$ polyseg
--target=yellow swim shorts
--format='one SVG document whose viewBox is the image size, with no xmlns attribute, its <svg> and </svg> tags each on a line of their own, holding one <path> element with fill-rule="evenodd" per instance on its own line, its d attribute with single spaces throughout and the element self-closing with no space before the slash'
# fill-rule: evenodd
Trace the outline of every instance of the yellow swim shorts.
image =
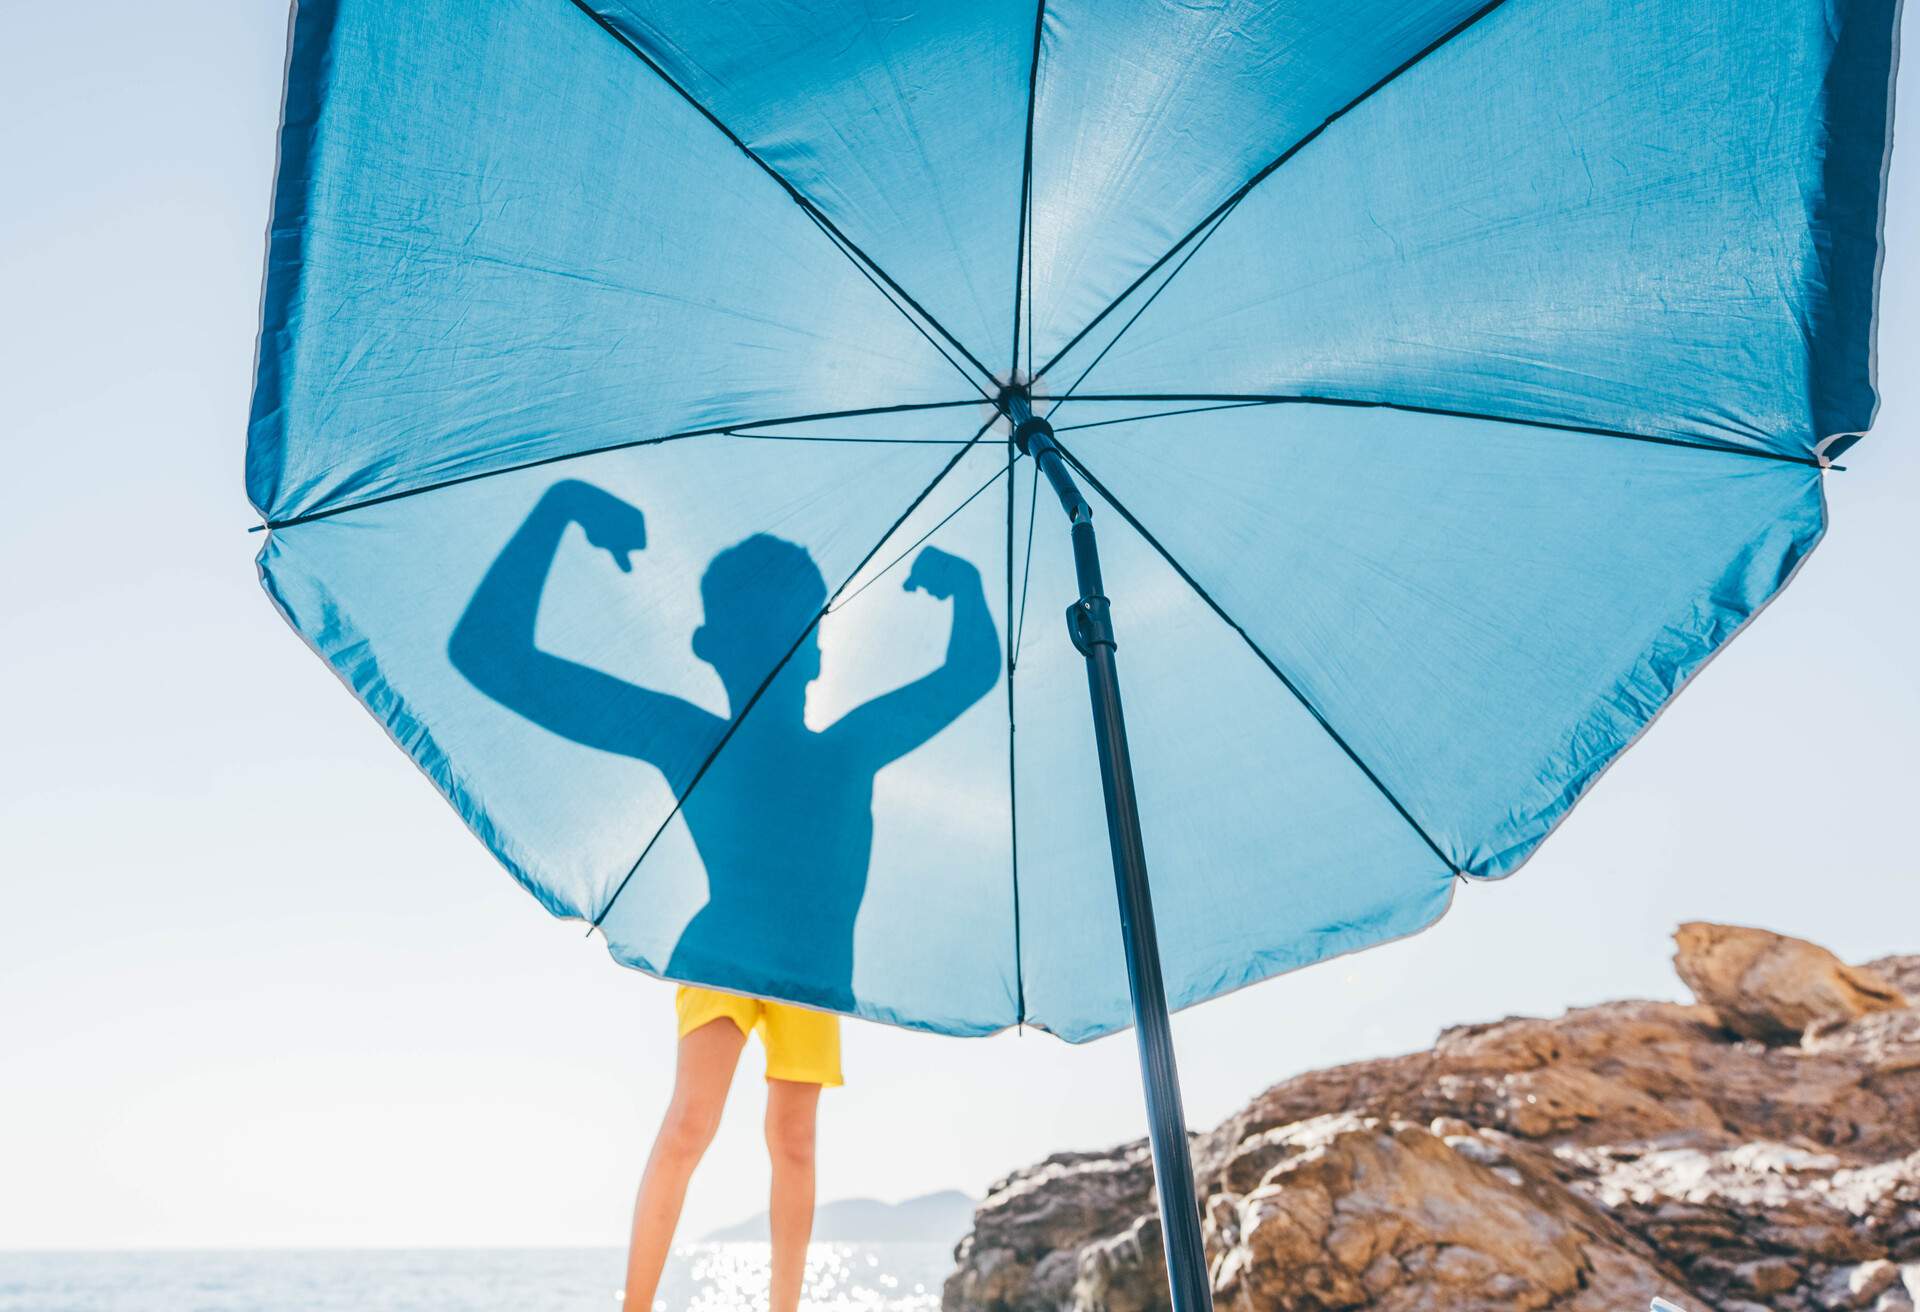
<svg viewBox="0 0 1920 1312">
<path fill-rule="evenodd" d="M 839 1020 L 835 1015 L 788 1004 L 697 987 L 681 986 L 675 994 L 680 1038 L 721 1017 L 732 1021 L 744 1036 L 758 1030 L 766 1051 L 766 1078 L 831 1087 L 842 1085 Z"/>
</svg>

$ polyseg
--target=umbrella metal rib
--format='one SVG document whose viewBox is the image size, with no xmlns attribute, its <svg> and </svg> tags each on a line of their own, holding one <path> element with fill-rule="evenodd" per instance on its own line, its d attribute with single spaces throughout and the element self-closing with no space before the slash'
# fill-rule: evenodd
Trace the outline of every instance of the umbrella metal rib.
<svg viewBox="0 0 1920 1312">
<path fill-rule="evenodd" d="M 1065 403 L 1119 341 L 1147 311 L 1178 275 L 1219 229 L 1240 201 L 1236 198 L 1221 212 L 1207 231 L 1194 245 L 1153 292 L 1130 317 L 1073 381 L 1062 395 L 1054 399 L 1048 411 L 1049 417 Z"/>
<path fill-rule="evenodd" d="M 1011 358 L 1009 377 L 1017 376 L 1019 370 L 1022 340 L 1021 315 L 1025 301 L 1030 314 L 1030 303 L 1024 294 L 1030 273 L 1028 250 L 1031 203 L 1034 125 L 1038 74 L 1045 15 L 1045 0 L 1038 0 L 1036 6 L 1028 84 L 1021 186 L 1016 244 L 1016 269 Z M 1029 357 L 1031 352 L 1030 332 L 1028 338 Z"/>
<path fill-rule="evenodd" d="M 858 250 L 812 209 L 802 210 L 816 228 L 850 260 L 858 273 L 884 297 L 937 353 L 986 399 L 991 399 L 991 395 L 978 379 L 966 371 L 914 315 L 907 312 L 862 260 L 854 258 L 852 251 Z"/>
<path fill-rule="evenodd" d="M 1248 647 L 1308 713 L 1389 804 L 1454 875 L 1465 874 L 1457 862 L 1450 857 L 1305 694 L 1249 634 L 1131 511 L 1127 509 L 1076 456 L 1056 442 L 1061 455 L 1181 578 L 1212 611 L 1244 640 Z"/>
<path fill-rule="evenodd" d="M 1015 466 L 1021 455 L 1010 435 L 1007 445 L 1005 527 L 1005 669 L 1007 728 L 1007 778 L 1012 930 L 1017 1024 L 1023 1025 L 1026 1017 L 1020 911 L 1016 687 L 1018 636 L 1014 623 L 1014 553 L 1016 494 Z M 1037 0 L 1030 57 L 1016 249 L 1016 263 L 1009 379 L 1020 376 L 1023 310 L 1031 318 L 1031 264 L 1029 247 L 1031 226 L 1033 147 L 1037 86 L 1046 10 L 1045 0 Z M 1025 345 L 1031 374 L 1031 323 L 1026 324 Z M 1033 523 L 1029 509 L 1028 564 L 1030 570 Z M 1021 608 L 1024 615 L 1026 580 L 1022 579 Z"/>
<path fill-rule="evenodd" d="M 1270 403 L 1263 399 L 1243 400 L 1193 406 L 1075 424 L 1055 425 L 1055 432 L 1078 431 L 1101 427 L 1231 409 L 1246 408 Z M 1090 398 L 1073 398 L 1079 400 Z"/>
<path fill-rule="evenodd" d="M 552 455 L 415 486 L 278 520 L 268 519 L 261 528 L 284 529 L 468 483 L 611 452 L 659 445 L 698 437 L 729 436 L 768 441 L 814 441 L 831 440 L 804 435 L 756 433 L 745 430 L 787 426 L 831 420 L 980 405 L 978 399 L 966 398 L 957 400 L 875 406 L 708 426 Z"/>
<path fill-rule="evenodd" d="M 571 0 L 576 8 L 638 59 L 774 181 L 857 266 L 862 266 L 883 282 L 935 330 L 989 382 L 998 381 L 983 363 L 857 244 L 847 237 L 817 205 L 776 169 L 770 165 L 714 113 L 677 82 L 633 40 L 583 0 Z"/>
<path fill-rule="evenodd" d="M 1389 409 L 1411 413 L 1514 425 L 1628 441 L 1758 458 L 1821 469 L 1843 469 L 1825 458 L 1747 447 L 1540 419 L 1388 401 L 1308 394 L 1193 393 L 1110 393 L 1083 395 L 1069 398 L 1076 402 L 1183 403 L 1218 402 L 1222 405 L 1201 408 L 1233 408 L 1240 405 L 1304 404 L 1367 409 Z M 1160 416 L 1135 416 L 1138 420 Z"/>
<path fill-rule="evenodd" d="M 1020 457 L 1016 456 L 1003 468 L 999 469 L 932 526 L 878 570 L 857 588 L 829 607 L 827 614 L 837 613 L 904 561 L 910 555 L 1002 478 L 1011 478 L 1014 465 Z M 960 446 L 972 443 L 955 443 Z"/>
<path fill-rule="evenodd" d="M 1490 0 L 1355 96 L 1259 170 L 1204 217 L 1128 285 L 1028 379 L 1029 386 L 1045 374 L 1123 302 L 1213 222 L 1224 217 L 1243 198 L 1340 119 L 1444 45 L 1499 7 L 1506 0 Z"/>
</svg>

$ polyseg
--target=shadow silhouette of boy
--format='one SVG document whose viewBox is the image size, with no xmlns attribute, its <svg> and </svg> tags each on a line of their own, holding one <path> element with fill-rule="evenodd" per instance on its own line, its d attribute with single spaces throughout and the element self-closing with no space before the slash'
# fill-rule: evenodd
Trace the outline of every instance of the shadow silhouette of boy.
<svg viewBox="0 0 1920 1312">
<path fill-rule="evenodd" d="M 625 572 L 647 541 L 642 511 L 591 484 L 567 479 L 548 490 L 490 567 L 449 640 L 451 662 L 482 692 L 521 715 L 575 742 L 650 762 L 679 790 L 751 700 L 752 707 L 681 811 L 706 870 L 710 897 L 681 934 L 663 973 L 676 979 L 740 978 L 740 965 L 750 963 L 755 977 L 820 1007 L 852 1009 L 853 935 L 871 860 L 873 780 L 879 769 L 926 743 L 996 685 L 1002 656 L 978 571 L 971 563 L 931 546 L 918 553 L 902 586 L 954 604 L 945 661 L 931 673 L 871 700 L 817 732 L 804 723 L 806 692 L 822 668 L 815 618 L 827 601 L 827 585 L 804 547 L 760 533 L 716 554 L 700 581 L 705 620 L 692 636 L 692 650 L 716 670 L 727 694 L 727 716 L 538 649 L 534 628 L 551 563 L 567 527 L 575 524 Z M 783 670 L 762 691 L 762 683 L 803 632 Z"/>
</svg>

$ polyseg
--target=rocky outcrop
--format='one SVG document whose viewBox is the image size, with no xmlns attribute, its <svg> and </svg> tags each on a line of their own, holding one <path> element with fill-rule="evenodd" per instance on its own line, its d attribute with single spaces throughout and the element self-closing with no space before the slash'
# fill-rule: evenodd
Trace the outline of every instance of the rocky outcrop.
<svg viewBox="0 0 1920 1312">
<path fill-rule="evenodd" d="M 1645 1307 L 1654 1293 L 1680 1283 L 1680 1277 L 1608 1216 L 1562 1186 L 1542 1164 L 1461 1126 L 1424 1126 L 1341 1113 L 1270 1131 L 1260 1137 L 1257 1160 L 1279 1154 L 1246 1195 L 1215 1194 L 1207 1217 L 1217 1303 L 1223 1310 L 1374 1308 L 1406 1312 L 1435 1308 L 1520 1311 L 1589 1305 L 1614 1309 Z"/>
<path fill-rule="evenodd" d="M 1323 1309 L 1627 1312 L 1660 1295 L 1691 1311 L 1911 1312 L 1920 1297 L 1920 1012 L 1905 1003 L 1920 975 L 1920 955 L 1849 967 L 1814 945 L 1755 930 L 1689 924 L 1678 933 L 1678 966 L 1702 1005 L 1622 1002 L 1575 1010 L 1553 1020 L 1514 1019 L 1447 1030 L 1430 1051 L 1309 1073 L 1275 1086 L 1193 1145 L 1215 1302 L 1235 1312 L 1318 1312 Z M 1143 1142 L 1104 1153 L 1060 1154 L 995 1184 L 979 1210 L 944 1294 L 946 1312 L 1151 1312 L 1167 1304 L 1149 1155 Z"/>
</svg>

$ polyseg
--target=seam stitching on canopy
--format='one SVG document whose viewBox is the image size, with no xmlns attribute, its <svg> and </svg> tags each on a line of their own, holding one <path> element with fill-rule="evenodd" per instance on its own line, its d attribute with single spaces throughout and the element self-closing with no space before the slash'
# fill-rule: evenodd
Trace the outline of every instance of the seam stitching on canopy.
<svg viewBox="0 0 1920 1312">
<path fill-rule="evenodd" d="M 1095 327 L 1215 219 L 1220 218 L 1263 181 L 1340 119 L 1407 71 L 1499 7 L 1505 0 L 1490 0 L 1396 67 L 1337 110 L 1263 167 L 1224 200 L 1145 270 L 1036 371 L 1033 378 L 1043 375 L 1064 357 Z"/>
<path fill-rule="evenodd" d="M 592 919 L 589 932 L 599 927 L 644 861 L 742 723 L 806 639 L 830 611 L 839 596 L 880 551 L 904 523 L 950 474 L 1000 417 L 998 413 L 987 420 L 896 518 L 804 627 L 733 718 L 680 793 L 669 811 L 598 913 Z"/>
<path fill-rule="evenodd" d="M 554 464 L 639 447 L 651 446 L 703 436 L 733 436 L 770 441 L 788 440 L 793 441 L 824 440 L 795 435 L 748 433 L 743 430 L 855 417 L 979 405 L 974 397 L 951 401 L 870 407 L 712 426 L 645 438 L 633 439 L 578 451 L 559 454 L 434 482 L 278 520 L 268 519 L 263 526 L 269 529 L 282 529 L 476 481 Z"/>
<path fill-rule="evenodd" d="M 1328 721 L 1326 717 L 1247 632 L 1170 552 L 1084 465 L 1074 454 L 1061 445 L 1061 452 L 1108 504 L 1172 567 L 1203 602 L 1236 633 L 1341 750 L 1453 875 L 1462 874 L 1462 867 L 1449 857 L 1395 795 Z"/>
<path fill-rule="evenodd" d="M 755 152 L 715 114 L 684 88 L 634 42 L 584 0 L 569 0 L 575 7 L 650 69 L 670 88 L 706 119 L 787 193 L 791 199 L 844 245 L 843 255 L 867 266 L 935 329 L 990 382 L 995 380 L 991 372 L 967 348 L 861 248 L 838 229 L 817 205 Z"/>
<path fill-rule="evenodd" d="M 1215 402 L 1230 403 L 1206 409 L 1281 404 L 1301 404 L 1359 408 L 1382 408 L 1410 413 L 1505 424 L 1602 437 L 1613 439 L 1799 464 L 1823 470 L 1837 467 L 1820 458 L 1766 450 L 1545 420 L 1395 402 L 1303 394 L 1147 393 L 1143 394 L 1096 394 L 1071 398 L 1079 402 Z M 1136 420 L 1162 416 L 1132 416 Z M 1102 424 L 1130 421 L 1114 420 Z"/>
</svg>

